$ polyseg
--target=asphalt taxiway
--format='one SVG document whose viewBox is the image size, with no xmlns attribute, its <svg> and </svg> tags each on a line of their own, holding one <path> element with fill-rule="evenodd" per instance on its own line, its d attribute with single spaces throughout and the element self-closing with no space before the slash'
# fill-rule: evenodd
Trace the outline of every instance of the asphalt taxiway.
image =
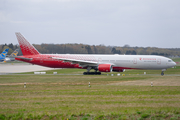
<svg viewBox="0 0 180 120">
<path fill-rule="evenodd" d="M 55 68 L 50 68 L 37 65 L 33 65 L 28 63 L 1 63 L 0 66 L 0 74 L 4 74 L 15 73 L 32 72 L 37 71 L 52 70 Z"/>
</svg>

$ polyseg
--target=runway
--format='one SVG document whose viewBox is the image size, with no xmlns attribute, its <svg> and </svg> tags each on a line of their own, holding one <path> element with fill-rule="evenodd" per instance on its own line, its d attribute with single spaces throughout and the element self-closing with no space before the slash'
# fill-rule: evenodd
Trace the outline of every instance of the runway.
<svg viewBox="0 0 180 120">
<path fill-rule="evenodd" d="M 28 63 L 1 63 L 0 66 L 0 74 L 4 74 L 15 73 L 32 72 L 37 71 L 52 70 L 55 68 L 50 68 L 37 65 L 33 65 Z"/>
</svg>

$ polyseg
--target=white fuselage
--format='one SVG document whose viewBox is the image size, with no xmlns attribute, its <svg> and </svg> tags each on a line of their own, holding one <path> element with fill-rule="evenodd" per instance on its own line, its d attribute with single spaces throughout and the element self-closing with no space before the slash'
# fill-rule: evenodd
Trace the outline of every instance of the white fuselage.
<svg viewBox="0 0 180 120">
<path fill-rule="evenodd" d="M 15 61 L 15 58 L 11 57 L 6 57 L 4 61 L 8 62 Z"/>
<path fill-rule="evenodd" d="M 165 69 L 173 67 L 177 64 L 176 63 L 170 59 L 165 57 L 153 55 L 115 55 L 98 55 L 76 54 L 53 54 L 53 56 L 55 56 L 68 59 L 73 59 L 86 61 L 93 62 L 98 62 L 98 64 L 112 64 L 114 66 L 121 67 L 125 69 L 155 69 L 153 70 L 160 69 Z M 52 57 L 52 54 L 51 55 Z"/>
</svg>

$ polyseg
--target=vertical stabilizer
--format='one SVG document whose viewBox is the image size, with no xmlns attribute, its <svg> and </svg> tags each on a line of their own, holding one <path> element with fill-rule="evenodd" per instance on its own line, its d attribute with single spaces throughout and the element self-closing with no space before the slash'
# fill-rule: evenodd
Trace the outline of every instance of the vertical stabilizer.
<svg viewBox="0 0 180 120">
<path fill-rule="evenodd" d="M 39 53 L 34 46 L 31 45 L 21 34 L 22 33 L 17 32 L 16 34 L 15 32 L 18 41 L 23 55 L 35 55 L 39 54 Z"/>
<path fill-rule="evenodd" d="M 16 49 L 10 56 L 10 57 L 13 56 L 13 57 L 18 55 L 19 49 Z"/>
<path fill-rule="evenodd" d="M 0 58 L 2 59 L 6 59 L 5 58 L 9 50 L 9 48 L 5 49 L 0 55 Z"/>
</svg>

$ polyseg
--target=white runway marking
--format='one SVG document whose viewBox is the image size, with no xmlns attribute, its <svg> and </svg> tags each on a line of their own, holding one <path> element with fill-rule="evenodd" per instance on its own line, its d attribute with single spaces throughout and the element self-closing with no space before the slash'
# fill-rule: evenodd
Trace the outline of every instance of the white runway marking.
<svg viewBox="0 0 180 120">
<path fill-rule="evenodd" d="M 50 68 L 37 65 L 34 65 L 26 63 L 1 63 L 0 66 L 0 74 L 13 73 L 19 73 L 26 72 L 41 71 L 48 70 L 52 70 L 55 68 Z"/>
</svg>

